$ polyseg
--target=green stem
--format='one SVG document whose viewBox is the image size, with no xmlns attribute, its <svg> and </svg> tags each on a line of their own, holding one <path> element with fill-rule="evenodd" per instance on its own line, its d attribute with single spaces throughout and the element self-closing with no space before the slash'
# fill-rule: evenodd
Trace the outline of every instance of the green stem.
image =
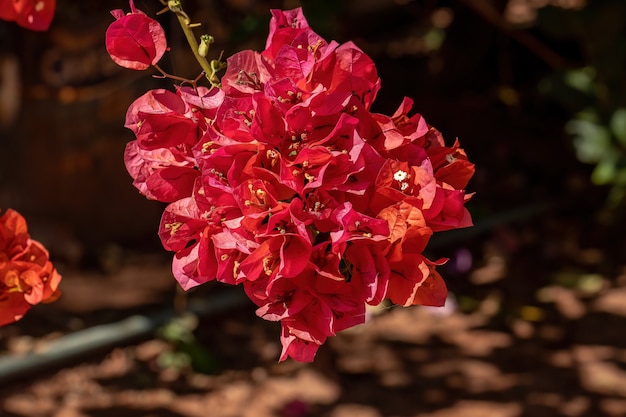
<svg viewBox="0 0 626 417">
<path fill-rule="evenodd" d="M 181 2 L 178 0 L 171 0 L 167 2 L 168 9 L 175 13 L 182 29 L 193 53 L 196 59 L 200 65 L 206 77 L 213 86 L 217 86 L 220 84 L 215 82 L 216 77 L 215 75 L 216 71 L 205 57 L 200 54 L 199 49 L 199 45 L 193 32 L 191 22 L 188 15 L 183 11 Z"/>
</svg>

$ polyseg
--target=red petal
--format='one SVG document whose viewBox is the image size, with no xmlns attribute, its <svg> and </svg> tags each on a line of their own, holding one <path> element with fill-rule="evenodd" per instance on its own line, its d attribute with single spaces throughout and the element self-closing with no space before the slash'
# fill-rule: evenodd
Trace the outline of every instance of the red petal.
<svg viewBox="0 0 626 417">
<path fill-rule="evenodd" d="M 30 309 L 31 305 L 25 301 L 21 293 L 10 293 L 5 295 L 4 293 L 0 292 L 0 326 L 12 323 L 21 319 L 26 312 Z"/>
<path fill-rule="evenodd" d="M 25 28 L 38 31 L 47 31 L 54 16 L 56 5 L 56 0 L 14 0 L 12 1 L 4 1 L 5 5 L 0 6 L 0 18 L 8 20 L 15 20 L 17 24 Z M 7 5 L 12 3 L 12 6 Z"/>
<path fill-rule="evenodd" d="M 431 269 L 431 273 L 417 289 L 413 303 L 421 305 L 441 307 L 444 306 L 447 298 L 447 288 L 443 279 L 432 267 Z"/>
<path fill-rule="evenodd" d="M 402 259 L 396 262 L 392 265 L 392 271 L 389 282 L 387 295 L 394 303 L 405 306 L 415 305 L 438 306 L 444 306 L 447 296 L 447 289 L 445 283 L 439 274 L 435 270 L 435 266 L 441 262 L 432 263 L 420 255 L 405 255 Z"/>
<path fill-rule="evenodd" d="M 154 171 L 146 180 L 146 186 L 157 200 L 164 202 L 172 202 L 190 196 L 192 193 L 195 180 L 198 175 L 198 171 L 192 168 L 182 167 L 167 167 Z"/>
<path fill-rule="evenodd" d="M 283 361 L 290 357 L 295 360 L 301 362 L 313 362 L 316 354 L 320 346 L 319 344 L 305 341 L 293 335 L 289 334 L 289 330 L 283 325 L 283 333 L 281 336 L 281 343 L 283 347 L 279 361 Z"/>
<path fill-rule="evenodd" d="M 158 62 L 167 48 L 164 30 L 158 22 L 140 13 L 132 13 L 122 17 L 111 24 L 106 32 L 106 48 L 112 59 L 119 65 L 129 69 L 142 70 Z"/>
<path fill-rule="evenodd" d="M 11 1 L 2 1 L 4 2 L 0 2 L 0 19 L 8 21 L 13 21 L 17 18 L 17 13 Z"/>
</svg>

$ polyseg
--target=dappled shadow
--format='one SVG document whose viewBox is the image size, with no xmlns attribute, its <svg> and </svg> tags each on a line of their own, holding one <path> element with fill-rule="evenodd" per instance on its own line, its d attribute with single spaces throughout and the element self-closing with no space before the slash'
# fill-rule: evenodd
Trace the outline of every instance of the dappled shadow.
<svg viewBox="0 0 626 417">
<path fill-rule="evenodd" d="M 626 410 L 626 352 L 623 333 L 602 331 L 603 326 L 621 323 L 623 316 L 594 310 L 576 319 L 568 319 L 554 303 L 537 304 L 545 314 L 542 320 L 529 321 L 519 318 L 506 328 L 497 311 L 485 307 L 471 314 L 456 312 L 443 316 L 423 308 L 376 310 L 367 324 L 341 333 L 320 349 L 315 363 L 307 365 L 292 362 L 276 363 L 276 324 L 251 319 L 251 311 L 247 309 L 203 323 L 198 333 L 208 353 L 214 357 L 219 367 L 214 374 L 200 374 L 189 369 L 160 367 L 156 358 L 171 347 L 165 341 L 153 340 L 113 351 L 102 361 L 66 369 L 46 379 L 2 388 L 4 410 L 19 416 L 47 415 L 43 411 L 66 406 L 68 393 L 72 393 L 71 406 L 85 415 L 104 416 L 111 409 L 138 415 L 173 416 L 200 416 L 210 408 L 212 416 L 248 416 L 339 417 L 343 416 L 454 417 L 492 416 L 505 417 L 609 417 L 622 415 Z M 606 289 L 597 297 L 579 299 L 586 309 L 596 309 L 612 289 Z M 530 330 L 519 324 L 519 319 L 530 326 Z"/>
</svg>

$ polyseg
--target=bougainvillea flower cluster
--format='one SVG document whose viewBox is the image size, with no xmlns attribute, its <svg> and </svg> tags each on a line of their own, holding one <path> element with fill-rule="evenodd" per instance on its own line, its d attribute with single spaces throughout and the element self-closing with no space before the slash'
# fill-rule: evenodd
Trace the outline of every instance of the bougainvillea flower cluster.
<svg viewBox="0 0 626 417">
<path fill-rule="evenodd" d="M 40 31 L 44 31 L 48 30 L 54 16 L 56 5 L 56 0 L 0 0 L 0 19 L 10 21 L 14 21 L 20 26 L 31 30 Z"/>
<path fill-rule="evenodd" d="M 464 190 L 475 169 L 457 142 L 448 148 L 439 132 L 417 114 L 409 115 L 413 102 L 406 97 L 391 117 L 370 110 L 381 84 L 373 61 L 354 44 L 325 41 L 309 27 L 301 9 L 286 11 L 273 10 L 266 47 L 262 52 L 246 50 L 229 57 L 221 88 L 177 86 L 175 90 L 155 89 L 138 98 L 128 109 L 125 126 L 137 136 L 126 148 L 125 163 L 136 187 L 148 198 L 169 203 L 162 217 L 159 234 L 165 249 L 175 252 L 172 273 L 185 290 L 212 280 L 241 286 L 258 307 L 257 316 L 281 323 L 282 359 L 310 361 L 329 336 L 365 321 L 366 305 L 376 305 L 386 298 L 401 306 L 421 305 L 442 306 L 448 290 L 435 268 L 446 260 L 429 260 L 422 254 L 433 233 L 472 225 L 465 204 L 471 196 Z"/>
<path fill-rule="evenodd" d="M 62 278 L 50 262 L 48 253 L 41 243 L 30 238 L 25 219 L 16 211 L 8 209 L 0 217 L 0 325 L 8 324 L 19 320 L 34 305 L 44 302 L 54 301 L 60 294 L 58 287 Z"/>
</svg>

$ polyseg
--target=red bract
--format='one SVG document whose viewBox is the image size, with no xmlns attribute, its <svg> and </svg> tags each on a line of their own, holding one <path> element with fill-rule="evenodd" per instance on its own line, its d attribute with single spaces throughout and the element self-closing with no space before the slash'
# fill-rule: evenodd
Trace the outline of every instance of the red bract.
<svg viewBox="0 0 626 417">
<path fill-rule="evenodd" d="M 147 198 L 167 202 L 173 202 L 190 195 L 199 173 L 193 147 L 198 144 L 206 127 L 206 119 L 214 116 L 224 97 L 220 90 L 214 89 L 210 91 L 201 88 L 195 91 L 180 87 L 175 93 L 165 90 L 151 90 L 133 102 L 127 112 L 125 126 L 135 133 L 137 140 L 127 144 L 124 158 L 126 167 L 133 179 L 133 183 Z"/>
<path fill-rule="evenodd" d="M 55 12 L 56 4 L 56 0 L 0 0 L 0 19 L 10 21 L 14 21 L 19 25 L 25 28 L 37 31 L 45 31 L 49 28 Z"/>
<path fill-rule="evenodd" d="M 32 306 L 42 302 L 52 302 L 60 295 L 58 288 L 61 278 L 48 259 L 48 252 L 40 243 L 30 238 L 24 218 L 14 210 L 9 209 L 0 216 L 0 326 L 19 320 Z"/>
<path fill-rule="evenodd" d="M 184 290 L 214 279 L 233 285 L 242 284 L 247 295 L 258 306 L 257 316 L 281 323 L 282 359 L 312 361 L 320 345 L 337 332 L 364 322 L 367 303 L 374 306 L 386 298 L 399 305 L 443 306 L 447 295 L 445 283 L 435 268 L 446 260 L 431 261 L 422 254 L 434 232 L 472 225 L 465 203 L 472 197 L 464 190 L 475 169 L 458 143 L 447 148 L 439 132 L 427 124 L 420 114 L 409 115 L 413 102 L 406 97 L 393 115 L 376 114 L 369 111 L 381 84 L 373 61 L 353 43 L 327 42 L 310 29 L 300 9 L 273 12 L 265 51 L 242 51 L 228 59 L 228 68 L 222 80 L 223 90 L 178 88 L 176 92 L 152 90 L 133 102 L 127 114 L 126 125 L 137 137 L 128 146 L 124 160 L 137 188 L 149 198 L 169 202 L 162 219 L 159 234 L 165 248 L 174 252 L 173 273 Z"/>
<path fill-rule="evenodd" d="M 134 132 L 137 138 L 139 147 L 147 150 L 174 147 L 180 145 L 194 146 L 201 134 L 197 128 L 197 122 L 191 115 L 187 115 L 188 107 L 180 96 L 167 90 L 152 90 L 133 102 L 127 112 L 125 126 Z"/>
<path fill-rule="evenodd" d="M 165 33 L 160 24 L 135 7 L 133 0 L 130 0 L 131 13 L 125 14 L 121 9 L 113 10 L 111 13 L 117 20 L 110 25 L 106 32 L 106 48 L 111 57 L 118 65 L 135 70 L 143 70 L 156 63 L 160 60 L 167 48 Z"/>
</svg>

